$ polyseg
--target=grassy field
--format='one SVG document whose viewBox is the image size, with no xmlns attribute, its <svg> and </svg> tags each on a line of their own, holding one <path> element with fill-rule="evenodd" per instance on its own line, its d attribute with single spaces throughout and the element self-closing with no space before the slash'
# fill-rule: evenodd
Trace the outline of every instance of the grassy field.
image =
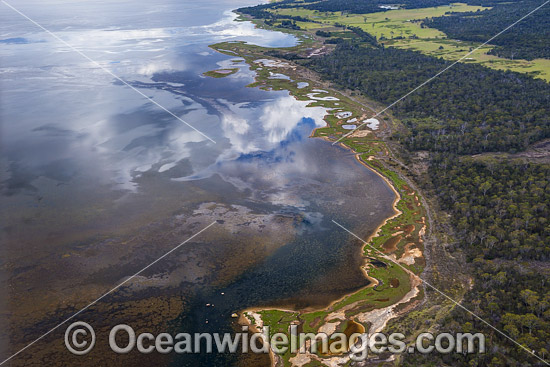
<svg viewBox="0 0 550 367">
<path fill-rule="evenodd" d="M 513 60 L 486 54 L 493 46 L 483 46 L 464 59 L 463 62 L 467 62 L 478 63 L 490 68 L 501 70 L 510 70 L 522 73 L 532 74 L 535 77 L 550 81 L 550 59 L 536 59 L 531 61 L 523 60 Z M 405 39 L 401 40 L 391 40 L 384 43 L 399 48 L 416 50 L 428 55 L 436 57 L 441 57 L 448 60 L 457 60 L 478 46 L 474 43 L 459 41 L 448 39 L 420 39 L 418 40 Z"/>
<path fill-rule="evenodd" d="M 360 15 L 348 14 L 343 15 L 339 13 L 331 12 L 317 12 L 312 10 L 296 8 L 282 9 L 278 9 L 274 12 L 281 14 L 306 17 L 326 25 L 332 25 L 336 23 L 359 27 L 380 39 L 385 38 L 406 37 L 415 36 L 419 38 L 446 38 L 445 34 L 435 29 L 421 27 L 421 22 L 414 20 L 419 20 L 432 17 L 443 16 L 448 11 L 460 12 L 474 11 L 488 9 L 480 6 L 470 6 L 465 4 L 457 3 L 449 6 L 445 6 L 417 9 L 404 9 Z M 312 28 L 316 23 L 311 23 Z"/>
<path fill-rule="evenodd" d="M 332 26 L 337 23 L 360 28 L 373 35 L 385 45 L 400 48 L 416 50 L 425 54 L 450 60 L 458 60 L 480 44 L 449 39 L 444 33 L 432 28 L 422 27 L 422 19 L 443 16 L 448 12 L 465 12 L 489 9 L 481 6 L 472 6 L 460 3 L 455 3 L 448 6 L 443 6 L 418 9 L 402 9 L 361 15 L 330 12 L 319 12 L 311 10 L 298 8 L 276 9 L 274 13 L 301 16 L 321 23 L 297 22 L 305 30 L 323 29 Z M 462 61 L 467 62 L 479 63 L 490 68 L 502 70 L 510 70 L 525 73 L 530 73 L 535 77 L 550 81 L 550 59 L 536 59 L 531 61 L 506 59 L 487 54 L 494 46 L 487 45 L 477 50 Z"/>
</svg>

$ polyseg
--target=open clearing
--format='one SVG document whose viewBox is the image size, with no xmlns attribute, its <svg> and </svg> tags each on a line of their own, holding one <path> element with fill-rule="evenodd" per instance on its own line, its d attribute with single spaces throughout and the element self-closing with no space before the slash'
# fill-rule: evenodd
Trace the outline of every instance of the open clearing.
<svg viewBox="0 0 550 367">
<path fill-rule="evenodd" d="M 444 16 L 449 12 L 470 12 L 481 11 L 490 8 L 479 6 L 472 6 L 461 3 L 454 3 L 450 5 L 418 9 L 403 9 L 367 14 L 342 14 L 338 12 L 321 12 L 299 8 L 275 9 L 274 13 L 304 17 L 320 23 L 296 22 L 299 26 L 306 30 L 323 29 L 333 26 L 338 23 L 348 26 L 358 27 L 374 36 L 385 45 L 399 48 L 415 50 L 431 56 L 440 57 L 449 60 L 458 60 L 480 44 L 469 42 L 449 39 L 446 34 L 434 28 L 422 27 L 422 20 L 433 17 Z M 510 70 L 518 72 L 531 74 L 535 77 L 550 81 L 550 59 L 536 59 L 531 61 L 506 59 L 487 54 L 494 46 L 488 45 L 476 51 L 463 60 L 463 62 L 479 63 L 490 68 L 502 70 Z"/>
</svg>

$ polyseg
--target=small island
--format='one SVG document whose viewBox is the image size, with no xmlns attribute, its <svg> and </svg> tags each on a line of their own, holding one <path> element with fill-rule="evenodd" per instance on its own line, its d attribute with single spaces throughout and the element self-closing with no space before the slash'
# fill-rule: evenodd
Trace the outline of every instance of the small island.
<svg viewBox="0 0 550 367">
<path fill-rule="evenodd" d="M 225 69 L 220 69 L 208 71 L 202 74 L 209 77 L 218 78 L 222 78 L 236 73 L 239 69 L 237 68 L 223 68 Z"/>
</svg>

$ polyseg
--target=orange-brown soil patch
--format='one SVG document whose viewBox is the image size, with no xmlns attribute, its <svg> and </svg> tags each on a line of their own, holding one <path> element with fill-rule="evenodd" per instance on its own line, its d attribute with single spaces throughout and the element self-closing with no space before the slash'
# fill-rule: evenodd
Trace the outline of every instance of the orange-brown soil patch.
<svg viewBox="0 0 550 367">
<path fill-rule="evenodd" d="M 402 237 L 401 235 L 397 235 L 388 239 L 382 246 L 384 251 L 384 253 L 388 254 L 393 252 L 397 249 L 397 245 L 400 241 Z"/>
<path fill-rule="evenodd" d="M 415 227 L 413 224 L 409 224 L 411 225 L 407 225 L 404 230 L 405 234 L 405 236 L 409 235 L 414 231 Z"/>
</svg>

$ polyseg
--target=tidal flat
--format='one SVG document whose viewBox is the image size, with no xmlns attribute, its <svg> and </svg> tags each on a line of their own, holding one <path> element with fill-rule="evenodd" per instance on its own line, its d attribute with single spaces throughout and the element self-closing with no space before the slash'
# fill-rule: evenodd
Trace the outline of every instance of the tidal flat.
<svg viewBox="0 0 550 367">
<path fill-rule="evenodd" d="M 2 305 L 3 355 L 10 355 L 211 223 L 215 225 L 84 312 L 79 319 L 90 323 L 104 342 L 110 328 L 123 321 L 140 331 L 232 331 L 235 321 L 230 314 L 246 308 L 279 305 L 303 309 L 323 307 L 338 298 L 369 285 L 361 270 L 360 245 L 333 227 L 332 218 L 364 233 L 370 233 L 393 212 L 394 193 L 378 175 L 364 168 L 351 151 L 309 136 L 325 125 L 326 107 L 295 99 L 289 92 L 248 88 L 257 74 L 241 59 L 213 51 L 208 45 L 224 41 L 243 41 L 267 47 L 288 47 L 298 44 L 293 35 L 255 28 L 251 22 L 236 22 L 231 8 L 253 2 L 210 1 L 198 6 L 169 0 L 160 10 L 142 4 L 124 17 L 109 5 L 68 6 L 57 14 L 57 24 L 52 24 L 29 4 L 21 3 L 22 10 L 101 63 L 215 141 L 216 145 L 100 70 L 91 69 L 84 59 L 19 19 L 1 14 L 3 26 L 15 29 L 29 42 L 8 44 L 2 67 L 7 87 L 2 89 L 2 204 L 2 285 L 7 296 Z M 41 366 L 54 361 L 67 364 L 128 364 L 139 360 L 141 365 L 191 365 L 203 356 L 171 356 L 113 355 L 102 342 L 84 360 L 67 352 L 62 343 L 64 328 L 59 328 L 14 360 L 12 365 Z M 222 79 L 203 76 L 207 71 L 238 68 Z M 89 21 L 82 23 L 73 14 L 85 14 Z M 213 359 L 238 363 L 224 355 Z"/>
</svg>

